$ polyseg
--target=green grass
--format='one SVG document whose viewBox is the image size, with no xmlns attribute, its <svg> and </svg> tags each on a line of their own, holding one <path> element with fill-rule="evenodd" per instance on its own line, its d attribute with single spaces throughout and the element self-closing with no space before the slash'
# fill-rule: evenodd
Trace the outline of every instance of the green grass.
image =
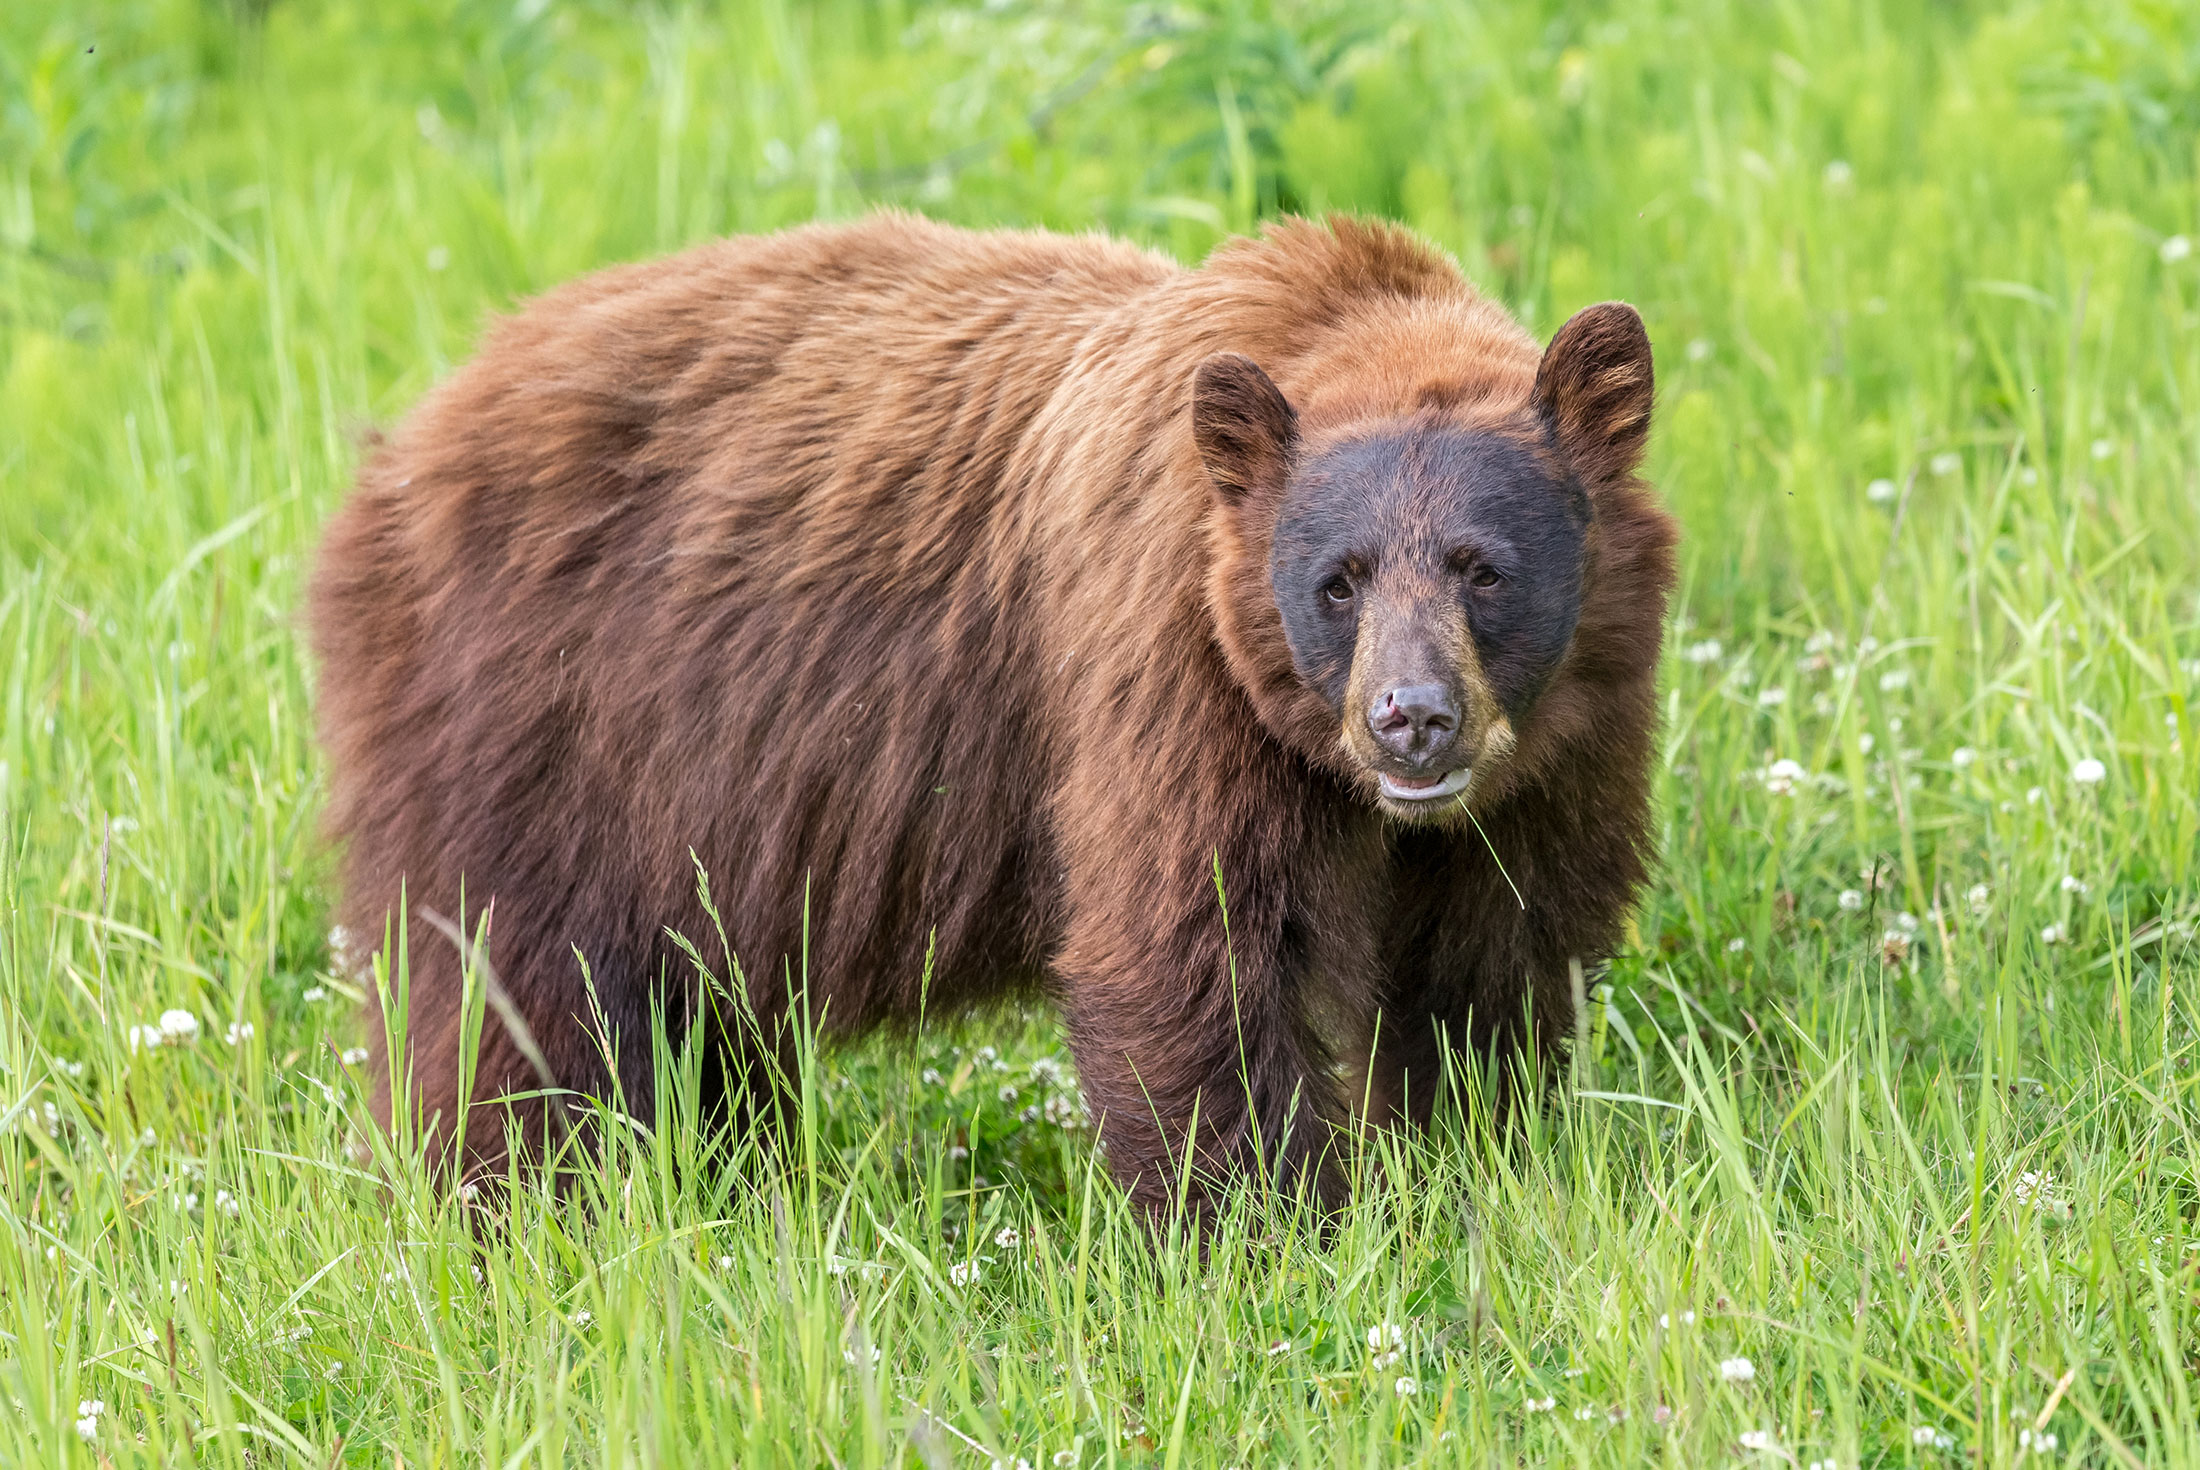
<svg viewBox="0 0 2200 1470">
<path fill-rule="evenodd" d="M 28 1465 L 1054 1464 L 1477 1463 L 2200 1464 L 2200 872 L 2200 251 L 2200 12 L 2150 1 L 1489 4 L 1437 0 L 929 5 L 146 0 L 0 7 L 0 1172 L 0 1461 Z M 807 1123 L 789 1147 L 701 1171 L 677 1115 L 617 1140 L 572 1200 L 524 1192 L 482 1233 L 387 1149 L 366 1162 L 355 997 L 330 973 L 319 783 L 296 613 L 305 558 L 372 425 L 388 423 L 465 352 L 488 314 L 592 265 L 889 201 L 965 223 L 1111 229 L 1192 258 L 1278 209 L 1352 207 L 1416 224 L 1539 331 L 1609 295 L 1638 302 L 1658 343 L 1662 391 L 1651 468 L 1687 529 L 1659 794 L 1666 859 L 1551 1110 L 1511 1136 L 1469 1123 L 1424 1142 L 1379 1139 L 1333 1240 L 1233 1219 L 1211 1255 L 1149 1240 L 1098 1169 L 1049 1016 L 993 1017 L 803 1063 Z M 199 1018 L 197 1042 L 131 1050 L 130 1031 L 175 1008 Z"/>
</svg>

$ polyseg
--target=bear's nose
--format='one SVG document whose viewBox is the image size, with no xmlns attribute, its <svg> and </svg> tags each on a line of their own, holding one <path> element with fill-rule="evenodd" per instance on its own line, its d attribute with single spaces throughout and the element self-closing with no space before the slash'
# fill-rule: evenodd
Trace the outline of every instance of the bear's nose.
<svg viewBox="0 0 2200 1470">
<path fill-rule="evenodd" d="M 1448 747 L 1457 731 L 1460 720 L 1448 688 L 1438 683 L 1395 687 L 1372 702 L 1368 712 L 1368 727 L 1378 743 L 1394 754 L 1416 764 L 1424 764 Z"/>
</svg>

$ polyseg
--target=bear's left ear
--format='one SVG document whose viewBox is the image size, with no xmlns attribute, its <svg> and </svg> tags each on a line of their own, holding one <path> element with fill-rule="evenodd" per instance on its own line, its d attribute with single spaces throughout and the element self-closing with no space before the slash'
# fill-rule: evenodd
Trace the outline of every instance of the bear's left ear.
<svg viewBox="0 0 2200 1470">
<path fill-rule="evenodd" d="M 1581 479 L 1589 485 L 1614 483 L 1632 473 L 1642 458 L 1651 418 L 1654 384 L 1651 344 L 1639 313 L 1624 303 L 1608 302 L 1583 309 L 1566 322 L 1541 358 L 1533 391 L 1534 406 Z"/>
<path fill-rule="evenodd" d="M 1195 372 L 1192 388 L 1192 426 L 1199 454 L 1221 500 L 1233 510 L 1255 496 L 1280 494 L 1288 474 L 1296 438 L 1296 414 L 1279 389 L 1254 361 L 1240 353 L 1224 352 L 1206 358 Z"/>
</svg>

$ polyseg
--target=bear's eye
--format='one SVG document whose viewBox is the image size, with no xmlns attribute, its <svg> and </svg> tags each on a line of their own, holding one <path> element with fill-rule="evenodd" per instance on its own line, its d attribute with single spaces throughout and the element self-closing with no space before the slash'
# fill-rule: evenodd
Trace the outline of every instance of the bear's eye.
<svg viewBox="0 0 2200 1470">
<path fill-rule="evenodd" d="M 1482 566 L 1475 569 L 1470 576 L 1470 585 L 1479 589 L 1487 589 L 1497 586 L 1505 580 L 1502 574 L 1487 566 Z"/>
<path fill-rule="evenodd" d="M 1328 580 L 1321 589 L 1322 594 L 1329 602 L 1339 605 L 1349 604 L 1352 600 L 1354 593 L 1351 583 L 1341 574 Z"/>
</svg>

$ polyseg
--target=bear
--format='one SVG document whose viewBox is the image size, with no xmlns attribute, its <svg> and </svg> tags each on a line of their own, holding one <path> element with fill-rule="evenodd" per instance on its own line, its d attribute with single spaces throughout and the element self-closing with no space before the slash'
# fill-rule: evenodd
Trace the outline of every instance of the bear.
<svg viewBox="0 0 2200 1470">
<path fill-rule="evenodd" d="M 1348 217 L 1281 220 L 1190 267 L 1110 237 L 958 229 L 891 212 L 709 244 L 558 287 L 507 319 L 369 455 L 319 547 L 308 611 L 344 925 L 365 940 L 405 938 L 411 962 L 401 1092 L 464 1179 L 494 1177 L 570 1135 L 576 1097 L 651 1117 L 655 1037 L 703 1041 L 711 1117 L 754 1121 L 801 1009 L 830 1038 L 1021 996 L 1057 1004 L 1108 1169 L 1149 1214 L 1288 1195 L 1332 1208 L 1348 1196 L 1345 1134 L 1367 1126 L 1423 1126 L 1459 1064 L 1550 1059 L 1570 1041 L 1578 973 L 1612 954 L 1653 857 L 1649 778 L 1675 526 L 1639 473 L 1653 410 L 1652 348 L 1639 314 L 1615 302 L 1574 314 L 1545 348 L 1412 231 Z M 459 914 L 484 930 L 497 989 L 467 1059 L 459 950 L 422 927 Z M 378 1120 L 393 1123 L 387 1022 L 369 1015 Z"/>
</svg>

